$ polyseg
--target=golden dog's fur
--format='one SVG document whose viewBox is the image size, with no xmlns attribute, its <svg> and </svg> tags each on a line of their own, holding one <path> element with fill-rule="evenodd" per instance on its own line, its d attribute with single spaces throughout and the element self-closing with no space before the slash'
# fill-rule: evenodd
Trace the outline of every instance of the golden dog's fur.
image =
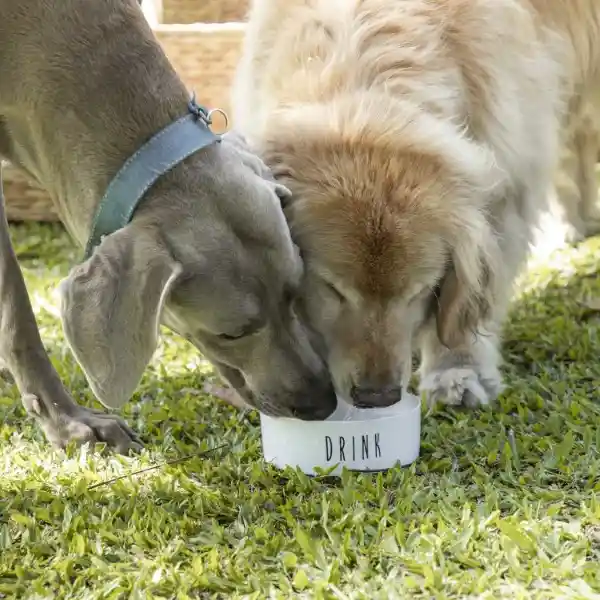
<svg viewBox="0 0 600 600">
<path fill-rule="evenodd" d="M 555 194 L 552 198 L 551 212 L 558 215 L 566 227 L 566 241 L 573 242 L 580 241 L 586 237 L 600 233 L 600 205 L 598 201 L 598 189 L 597 164 L 600 157 L 600 89 L 592 90 L 584 97 L 573 97 L 569 113 L 569 117 L 564 138 L 565 142 L 561 150 L 560 165 L 555 178 Z"/>
<path fill-rule="evenodd" d="M 596 84 L 600 55 L 600 1 L 586 0 L 254 0 L 234 94 L 236 125 L 248 136 L 293 195 L 285 209 L 292 233 L 306 261 L 305 314 L 324 339 L 329 365 L 339 391 L 359 404 L 380 405 L 396 401 L 410 374 L 412 349 L 421 350 L 421 386 L 433 400 L 472 405 L 488 403 L 500 390 L 498 334 L 515 278 L 526 257 L 534 226 L 546 203 L 575 96 L 585 99 Z"/>
</svg>

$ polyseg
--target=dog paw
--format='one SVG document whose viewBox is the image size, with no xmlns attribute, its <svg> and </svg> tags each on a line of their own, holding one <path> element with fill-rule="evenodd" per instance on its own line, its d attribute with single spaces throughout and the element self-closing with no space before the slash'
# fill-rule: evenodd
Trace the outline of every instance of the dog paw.
<svg viewBox="0 0 600 600">
<path fill-rule="evenodd" d="M 583 226 L 576 227 L 575 225 L 571 224 L 567 224 L 564 229 L 564 241 L 566 244 L 573 245 L 577 244 L 581 242 L 586 238 L 586 234 L 584 230 Z"/>
<path fill-rule="evenodd" d="M 481 376 L 474 367 L 456 367 L 440 370 L 434 370 L 424 377 L 420 385 L 420 391 L 425 393 L 430 407 L 438 403 L 454 406 L 462 405 L 471 408 L 489 405 L 496 397 L 501 390 L 501 383 L 500 376 L 487 378 Z"/>
<path fill-rule="evenodd" d="M 99 411 L 78 406 L 71 414 L 59 413 L 52 415 L 42 403 L 38 397 L 32 394 L 28 394 L 22 397 L 23 404 L 27 412 L 36 419 L 50 443 L 59 448 L 64 448 L 71 442 L 81 445 L 85 443 L 105 443 L 110 448 L 121 454 L 127 454 L 131 451 L 138 452 L 144 447 L 137 434 L 120 417 Z"/>
<path fill-rule="evenodd" d="M 584 231 L 584 235 L 585 239 L 596 236 L 600 233 L 600 220 L 596 219 L 588 219 L 585 222 Z"/>
<path fill-rule="evenodd" d="M 589 220 L 577 226 L 571 224 L 565 225 L 564 235 L 564 239 L 567 244 L 575 245 L 591 237 L 594 237 L 600 234 L 600 221 L 594 220 Z"/>
</svg>

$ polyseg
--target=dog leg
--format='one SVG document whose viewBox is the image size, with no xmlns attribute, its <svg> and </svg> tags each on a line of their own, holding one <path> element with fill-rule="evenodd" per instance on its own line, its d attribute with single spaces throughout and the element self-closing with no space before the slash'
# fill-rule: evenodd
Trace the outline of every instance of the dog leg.
<svg viewBox="0 0 600 600">
<path fill-rule="evenodd" d="M 586 238 L 600 233 L 600 206 L 598 194 L 598 183 L 596 173 L 597 160 L 600 149 L 600 135 L 593 120 L 588 118 L 581 129 L 576 132 L 574 143 L 578 157 L 578 184 L 581 191 L 581 218 L 583 222 L 583 231 Z"/>
<path fill-rule="evenodd" d="M 532 195 L 531 197 L 507 196 L 504 202 L 498 203 L 499 210 L 494 216 L 494 222 L 500 224 L 498 236 L 502 267 L 494 267 L 494 277 L 488 281 L 489 287 L 485 296 L 490 298 L 490 313 L 485 316 L 476 312 L 469 325 L 460 322 L 460 311 L 466 309 L 459 304 L 459 312 L 447 311 L 449 299 L 469 297 L 467 292 L 452 294 L 444 297 L 445 292 L 452 291 L 455 287 L 445 287 L 453 281 L 443 282 L 435 311 L 419 333 L 417 341 L 421 352 L 421 363 L 419 371 L 421 379 L 420 390 L 427 395 L 429 404 L 440 402 L 450 405 L 462 405 L 472 408 L 491 404 L 503 389 L 500 371 L 501 355 L 499 350 L 501 325 L 507 313 L 516 276 L 523 267 L 529 252 L 530 238 L 532 234 L 531 223 L 520 217 L 516 207 L 537 206 L 544 196 Z M 444 330 L 447 326 L 459 328 L 453 338 L 444 337 Z"/>
<path fill-rule="evenodd" d="M 600 134 L 593 104 L 586 101 L 571 118 L 572 122 L 567 131 L 567 137 L 555 181 L 556 194 L 562 218 L 567 227 L 567 241 L 572 243 L 600 233 L 600 204 L 598 194 L 598 183 L 596 173 L 596 167 L 600 150 Z"/>
<path fill-rule="evenodd" d="M 571 244 L 581 242 L 585 237 L 585 224 L 581 215 L 582 191 L 577 182 L 577 174 L 579 170 L 578 157 L 573 143 L 569 143 L 563 149 L 559 167 L 555 176 L 553 193 L 550 197 L 550 206 L 554 216 L 558 219 L 564 228 L 565 241 Z"/>
<path fill-rule="evenodd" d="M 435 322 L 425 328 L 420 337 L 421 355 L 421 363 L 419 371 L 421 379 L 420 391 L 425 393 L 430 406 L 439 402 L 450 405 L 464 405 L 471 408 L 490 404 L 502 390 L 502 378 L 499 370 L 500 358 L 498 336 L 492 333 L 474 333 L 470 346 L 457 349 L 448 349 L 441 344 L 437 335 Z"/>
<path fill-rule="evenodd" d="M 2 174 L 0 165 L 0 358 L 12 375 L 22 396 L 23 404 L 28 414 L 36 419 L 50 442 L 59 447 L 65 447 L 71 440 L 77 443 L 92 442 L 104 442 L 122 453 L 141 449 L 142 445 L 137 435 L 119 417 L 78 406 L 68 393 L 51 363 L 43 345 L 21 271 L 12 246 L 6 217 L 2 187 Z"/>
</svg>

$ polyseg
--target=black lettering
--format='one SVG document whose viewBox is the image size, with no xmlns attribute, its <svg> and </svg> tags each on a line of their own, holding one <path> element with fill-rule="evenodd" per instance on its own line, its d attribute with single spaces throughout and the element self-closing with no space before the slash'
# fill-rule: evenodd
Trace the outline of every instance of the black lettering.
<svg viewBox="0 0 600 600">
<path fill-rule="evenodd" d="M 382 457 L 381 450 L 379 443 L 380 441 L 380 435 L 379 433 L 375 433 L 374 438 L 374 444 L 375 456 L 377 457 Z"/>
<path fill-rule="evenodd" d="M 325 436 L 326 461 L 330 461 L 332 457 L 333 451 L 332 438 L 331 440 L 330 436 Z"/>
<path fill-rule="evenodd" d="M 368 435 L 363 435 L 362 438 L 362 458 L 363 460 L 368 459 L 369 455 L 368 439 Z"/>
<path fill-rule="evenodd" d="M 344 454 L 345 444 L 345 438 L 341 436 L 339 438 L 339 449 L 340 461 L 346 461 L 345 452 Z"/>
<path fill-rule="evenodd" d="M 355 440 L 355 436 L 352 436 L 352 457 L 353 461 L 356 460 L 356 455 Z"/>
</svg>

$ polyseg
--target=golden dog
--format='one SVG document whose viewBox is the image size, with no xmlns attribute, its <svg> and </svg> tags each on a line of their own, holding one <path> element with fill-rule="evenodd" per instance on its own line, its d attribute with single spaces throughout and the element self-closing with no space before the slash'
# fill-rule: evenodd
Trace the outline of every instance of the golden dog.
<svg viewBox="0 0 600 600">
<path fill-rule="evenodd" d="M 500 391 L 498 337 L 516 275 L 526 259 L 535 224 L 547 203 L 568 124 L 572 99 L 596 88 L 600 58 L 600 1 L 586 0 L 255 0 L 251 9 L 246 40 L 234 90 L 235 123 L 256 146 L 277 177 L 293 192 L 285 207 L 292 234 L 304 257 L 306 272 L 302 308 L 322 339 L 337 390 L 358 405 L 379 406 L 398 402 L 410 376 L 413 348 L 421 351 L 421 388 L 435 401 L 472 406 L 489 403 Z"/>
</svg>

